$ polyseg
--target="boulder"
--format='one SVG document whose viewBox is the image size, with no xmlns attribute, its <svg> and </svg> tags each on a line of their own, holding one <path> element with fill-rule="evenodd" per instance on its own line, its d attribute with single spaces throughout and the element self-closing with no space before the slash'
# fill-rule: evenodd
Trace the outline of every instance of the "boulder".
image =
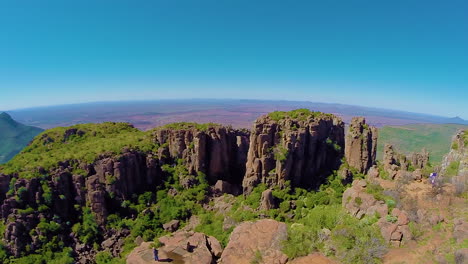
<svg viewBox="0 0 468 264">
<path fill-rule="evenodd" d="M 422 173 L 421 169 L 416 169 L 412 174 L 413 180 L 421 182 L 419 181 L 422 181 Z"/>
<path fill-rule="evenodd" d="M 288 262 L 288 264 L 332 264 L 336 263 L 322 254 L 320 253 L 313 253 L 306 256 L 297 258 L 293 260 Z"/>
<path fill-rule="evenodd" d="M 242 188 L 240 185 L 232 184 L 226 181 L 220 180 L 218 180 L 214 186 L 213 189 L 214 194 L 228 194 L 237 195 L 241 194 L 242 190 Z"/>
<path fill-rule="evenodd" d="M 260 210 L 269 210 L 277 207 L 274 199 L 273 194 L 271 189 L 266 189 L 268 190 L 263 191 L 261 197 Z"/>
<path fill-rule="evenodd" d="M 287 228 L 286 224 L 269 219 L 265 219 L 252 222 L 253 221 L 244 222 L 236 227 L 232 233 L 227 246 L 223 252 L 219 263 L 226 264 L 251 264 L 254 260 L 260 263 L 283 264 L 287 262 L 287 256 L 282 253 L 282 244 L 287 238 Z"/>
<path fill-rule="evenodd" d="M 455 263 L 458 264 L 464 264 L 468 263 L 468 248 L 463 248 L 455 251 Z"/>
<path fill-rule="evenodd" d="M 388 207 L 385 202 L 376 200 L 373 195 L 366 193 L 367 182 L 364 180 L 356 180 L 352 182 L 352 187 L 347 189 L 343 194 L 342 200 L 342 204 L 345 209 L 352 215 L 358 218 L 361 218 L 367 215 L 371 216 L 377 213 L 381 217 L 388 215 Z"/>
<path fill-rule="evenodd" d="M 453 237 L 456 239 L 457 243 L 460 243 L 466 239 L 468 239 L 468 222 L 462 219 L 456 219 L 454 222 Z"/>
<path fill-rule="evenodd" d="M 163 228 L 165 231 L 174 232 L 178 229 L 180 225 L 180 221 L 178 220 L 171 220 L 170 222 L 163 224 Z"/>
<path fill-rule="evenodd" d="M 214 262 L 217 256 L 221 256 L 222 248 L 219 242 L 213 237 L 209 237 L 202 233 L 179 231 L 170 235 L 162 237 L 158 240 L 165 245 L 157 250 L 161 262 L 188 263 L 210 264 Z M 143 242 L 140 246 L 136 247 L 127 257 L 127 264 L 142 264 L 155 263 L 153 256 L 153 252 L 151 247 L 151 243 L 147 242 Z"/>
</svg>

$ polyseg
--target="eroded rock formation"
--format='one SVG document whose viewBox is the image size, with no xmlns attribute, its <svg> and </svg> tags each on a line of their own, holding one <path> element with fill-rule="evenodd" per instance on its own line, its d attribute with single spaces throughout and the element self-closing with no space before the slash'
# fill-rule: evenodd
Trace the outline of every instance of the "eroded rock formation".
<svg viewBox="0 0 468 264">
<path fill-rule="evenodd" d="M 245 171 L 245 166 L 249 143 L 249 133 L 241 130 L 236 130 L 218 125 L 212 125 L 206 128 L 201 129 L 194 125 L 189 125 L 179 128 L 165 127 L 156 129 L 154 133 L 155 142 L 161 145 L 159 152 L 161 157 L 171 158 L 173 161 L 180 159 L 187 168 L 190 174 L 196 175 L 198 171 L 205 173 L 211 184 L 215 184 L 217 180 L 221 180 L 229 182 L 233 184 L 241 184 Z"/>
<path fill-rule="evenodd" d="M 280 119 L 276 119 L 269 115 L 262 116 L 256 120 L 250 136 L 250 145 L 247 159 L 246 172 L 243 182 L 244 192 L 248 193 L 255 186 L 260 183 L 264 183 L 269 186 L 282 185 L 287 181 L 291 181 L 291 186 L 312 187 L 317 187 L 333 170 L 338 168 L 344 151 L 344 124 L 340 118 L 327 114 L 309 112 L 294 117 L 286 116 Z"/>
<path fill-rule="evenodd" d="M 346 136 L 345 152 L 345 156 L 347 161 L 350 166 L 355 168 L 361 173 L 367 173 L 370 167 L 375 164 L 377 147 L 377 128 L 367 125 L 365 119 L 362 117 L 354 117 L 351 121 L 348 132 Z"/>
</svg>

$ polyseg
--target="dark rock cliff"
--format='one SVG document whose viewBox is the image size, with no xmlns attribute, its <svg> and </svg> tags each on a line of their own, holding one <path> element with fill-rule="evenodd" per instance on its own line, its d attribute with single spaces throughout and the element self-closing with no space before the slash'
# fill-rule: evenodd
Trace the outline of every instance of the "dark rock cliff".
<svg viewBox="0 0 468 264">
<path fill-rule="evenodd" d="M 310 187 L 317 187 L 333 170 L 338 168 L 343 155 L 344 141 L 344 123 L 338 118 L 332 115 L 311 112 L 302 114 L 294 118 L 289 116 L 276 120 L 268 114 L 257 119 L 252 130 L 246 168 L 246 173 L 243 182 L 244 191 L 248 192 L 259 183 L 264 183 L 270 186 L 275 185 L 282 185 L 287 181 L 291 181 L 291 186 Z"/>
<path fill-rule="evenodd" d="M 203 172 L 207 176 L 209 183 L 214 184 L 217 180 L 221 180 L 236 184 L 240 184 L 245 173 L 245 166 L 249 143 L 249 133 L 241 130 L 236 130 L 218 125 L 214 125 L 204 129 L 200 129 L 195 126 L 191 126 L 178 129 L 168 128 L 155 129 L 154 136 L 156 143 L 162 146 L 159 150 L 159 155 L 165 160 L 170 160 L 173 162 L 180 158 L 190 173 L 195 175 L 198 171 Z"/>
</svg>

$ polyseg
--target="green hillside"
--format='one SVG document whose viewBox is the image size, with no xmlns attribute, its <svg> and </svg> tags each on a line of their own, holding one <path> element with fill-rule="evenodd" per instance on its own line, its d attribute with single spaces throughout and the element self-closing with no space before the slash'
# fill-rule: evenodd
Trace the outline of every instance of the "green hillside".
<svg viewBox="0 0 468 264">
<path fill-rule="evenodd" d="M 443 156 L 449 152 L 450 148 L 451 140 L 456 131 L 463 128 L 468 128 L 468 126 L 453 124 L 413 124 L 415 125 L 397 126 L 385 126 L 379 129 L 378 152 L 378 159 L 381 159 L 383 154 L 383 147 L 385 143 L 390 143 L 401 153 L 409 154 L 412 152 L 419 152 L 422 148 L 426 148 L 430 154 L 430 161 L 433 163 L 441 162 Z"/>
<path fill-rule="evenodd" d="M 43 130 L 36 127 L 27 126 L 19 123 L 14 120 L 6 113 L 1 113 L 0 116 L 0 164 L 4 163 L 11 159 L 18 153 L 37 135 Z"/>
</svg>

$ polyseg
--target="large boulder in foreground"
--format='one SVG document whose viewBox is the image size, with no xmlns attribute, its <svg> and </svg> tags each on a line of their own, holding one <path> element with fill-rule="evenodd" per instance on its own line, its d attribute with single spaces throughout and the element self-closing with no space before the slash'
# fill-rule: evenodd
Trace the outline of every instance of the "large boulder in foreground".
<svg viewBox="0 0 468 264">
<path fill-rule="evenodd" d="M 250 145 L 247 158 L 246 173 L 243 182 L 244 193 L 249 193 L 257 184 L 263 183 L 269 186 L 282 185 L 287 181 L 291 181 L 291 186 L 307 188 L 320 186 L 331 172 L 339 168 L 344 152 L 344 124 L 342 120 L 334 115 L 310 111 L 306 109 L 301 109 L 288 112 L 274 112 L 260 117 L 256 120 L 250 136 Z"/>
<path fill-rule="evenodd" d="M 221 257 L 222 247 L 216 238 L 201 233 L 180 231 L 173 234 L 162 237 L 158 240 L 165 245 L 158 249 L 160 261 L 162 263 L 168 262 L 177 263 L 187 263 L 210 264 L 215 262 L 217 257 Z M 127 258 L 127 264 L 136 264 L 159 263 L 154 261 L 151 243 L 147 242 L 144 242 L 132 251 Z"/>
<path fill-rule="evenodd" d="M 345 149 L 345 156 L 347 161 L 350 166 L 356 168 L 359 172 L 364 174 L 375 164 L 377 148 L 377 128 L 368 125 L 363 117 L 354 117 L 351 121 L 348 132 L 346 136 Z"/>
<path fill-rule="evenodd" d="M 236 227 L 230 237 L 229 243 L 223 252 L 219 263 L 226 264 L 249 264 L 255 261 L 258 263 L 279 264 L 283 264 L 287 262 L 288 258 L 281 250 L 283 241 L 287 239 L 287 228 L 286 224 L 269 219 L 265 219 L 254 222 L 245 222 Z"/>
<path fill-rule="evenodd" d="M 337 263 L 326 257 L 320 253 L 313 253 L 306 256 L 300 257 L 288 262 L 288 264 L 332 264 Z"/>
</svg>

